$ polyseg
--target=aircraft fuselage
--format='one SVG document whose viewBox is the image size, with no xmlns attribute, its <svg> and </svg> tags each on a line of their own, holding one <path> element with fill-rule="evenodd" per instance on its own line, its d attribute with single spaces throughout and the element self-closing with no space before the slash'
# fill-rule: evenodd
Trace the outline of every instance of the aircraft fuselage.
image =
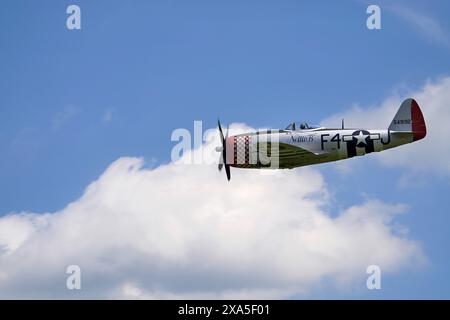
<svg viewBox="0 0 450 320">
<path fill-rule="evenodd" d="M 320 128 L 308 130 L 278 130 L 258 132 L 233 136 L 227 139 L 227 161 L 232 167 L 247 168 L 270 168 L 278 165 L 279 168 L 292 168 L 307 165 L 340 160 L 363 155 L 373 152 L 377 152 L 402 145 L 413 141 L 413 132 L 393 132 L 386 130 L 346 129 L 335 129 Z"/>
</svg>

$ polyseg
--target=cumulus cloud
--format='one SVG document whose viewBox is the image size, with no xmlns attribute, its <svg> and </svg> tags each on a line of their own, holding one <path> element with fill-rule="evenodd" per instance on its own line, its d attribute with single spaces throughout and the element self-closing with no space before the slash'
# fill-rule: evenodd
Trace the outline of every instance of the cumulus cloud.
<svg viewBox="0 0 450 320">
<path fill-rule="evenodd" d="M 427 127 L 427 138 L 414 143 L 377 154 L 377 158 L 385 165 L 402 167 L 416 173 L 433 173 L 439 175 L 450 175 L 450 147 L 448 143 L 448 137 L 450 137 L 450 86 L 450 77 L 444 77 L 434 81 L 427 81 L 425 85 L 418 90 L 409 90 L 402 94 L 394 94 L 384 100 L 381 104 L 372 106 L 362 106 L 356 105 L 343 113 L 332 116 L 321 123 L 325 125 L 334 126 L 344 117 L 347 127 L 364 127 L 378 129 L 388 127 L 403 100 L 408 97 L 414 97 L 422 109 Z"/>
<path fill-rule="evenodd" d="M 367 265 L 378 264 L 386 274 L 424 261 L 420 245 L 411 239 L 393 220 L 397 214 L 408 211 L 402 204 L 387 204 L 372 198 L 353 205 L 340 212 L 333 212 L 325 181 L 320 172 L 311 168 L 302 168 L 288 171 L 278 171 L 270 177 L 253 170 L 233 170 L 233 180 L 228 184 L 223 172 L 218 173 L 215 165 L 186 165 L 171 163 L 151 169 L 146 167 L 142 159 L 125 157 L 117 160 L 95 181 L 88 186 L 83 196 L 58 212 L 41 214 L 29 213 L 12 213 L 0 218 L 0 298 L 281 298 L 309 292 L 329 278 L 338 288 L 345 287 L 365 278 Z M 66 266 L 78 264 L 82 271 L 82 290 L 74 292 L 66 289 Z M 213 149 L 218 143 L 215 132 L 211 142 L 204 144 L 202 152 L 208 157 L 217 157 Z M 233 130 L 249 129 L 234 125 Z"/>
</svg>

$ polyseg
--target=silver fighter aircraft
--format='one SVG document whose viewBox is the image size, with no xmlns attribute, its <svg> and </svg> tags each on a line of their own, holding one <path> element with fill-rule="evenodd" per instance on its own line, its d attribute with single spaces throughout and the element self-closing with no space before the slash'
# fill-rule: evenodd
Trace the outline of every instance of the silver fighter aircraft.
<svg viewBox="0 0 450 320">
<path fill-rule="evenodd" d="M 220 122 L 218 124 L 222 146 L 216 149 L 221 153 L 219 165 L 219 172 L 224 166 L 228 181 L 231 176 L 230 167 L 253 169 L 288 169 L 308 165 L 341 160 L 374 152 L 378 152 L 423 139 L 426 135 L 426 127 L 423 115 L 417 102 L 410 97 L 403 102 L 387 129 L 380 129 L 344 128 L 344 120 L 340 128 L 327 128 L 294 122 L 290 124 L 283 130 L 269 130 L 229 136 L 224 137 Z"/>
</svg>

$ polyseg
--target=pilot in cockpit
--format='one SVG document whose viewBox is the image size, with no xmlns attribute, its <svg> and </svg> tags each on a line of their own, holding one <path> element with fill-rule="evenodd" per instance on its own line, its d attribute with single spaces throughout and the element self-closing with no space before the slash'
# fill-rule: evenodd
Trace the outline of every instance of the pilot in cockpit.
<svg viewBox="0 0 450 320">
<path fill-rule="evenodd" d="M 294 122 L 290 124 L 286 128 L 286 130 L 305 130 L 317 128 L 319 126 L 311 126 L 304 122 L 298 123 Z"/>
</svg>

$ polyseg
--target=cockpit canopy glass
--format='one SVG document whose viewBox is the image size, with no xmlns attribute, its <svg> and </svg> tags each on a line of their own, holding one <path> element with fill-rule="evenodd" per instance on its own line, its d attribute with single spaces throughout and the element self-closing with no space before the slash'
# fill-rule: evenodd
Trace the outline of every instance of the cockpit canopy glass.
<svg viewBox="0 0 450 320">
<path fill-rule="evenodd" d="M 312 125 L 305 122 L 293 122 L 287 126 L 285 130 L 302 130 L 315 129 L 320 127 L 316 125 Z"/>
</svg>

